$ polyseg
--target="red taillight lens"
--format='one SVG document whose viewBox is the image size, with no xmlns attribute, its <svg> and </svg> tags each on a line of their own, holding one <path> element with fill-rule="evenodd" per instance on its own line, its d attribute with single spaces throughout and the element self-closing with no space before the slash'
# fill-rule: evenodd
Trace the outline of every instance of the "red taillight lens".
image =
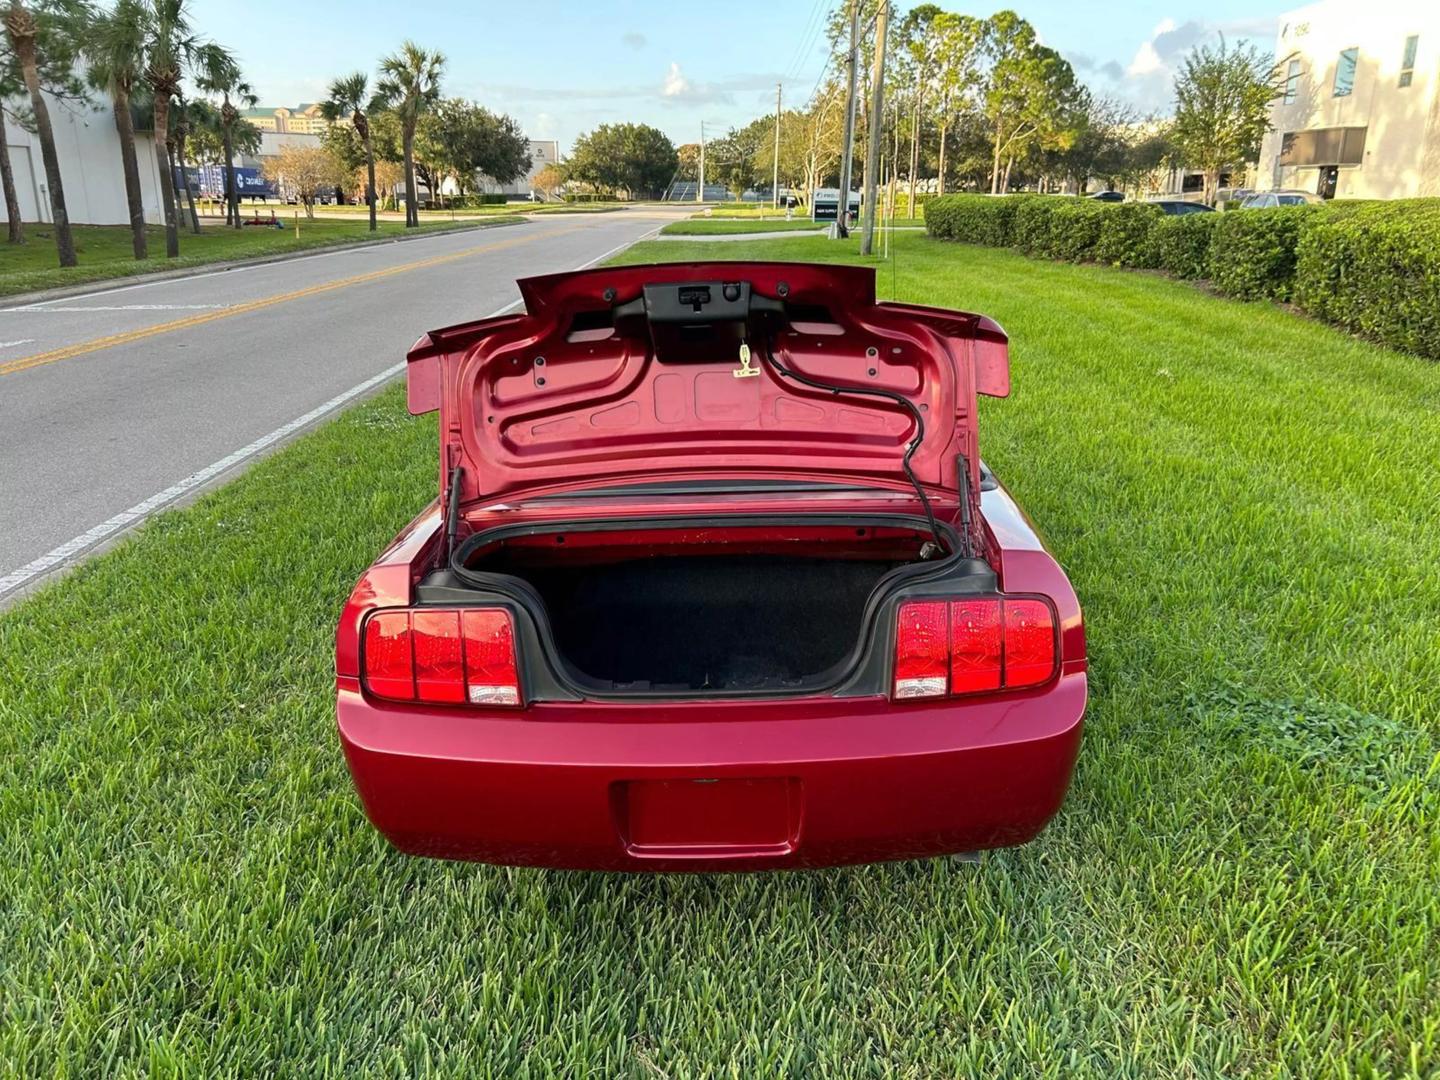
<svg viewBox="0 0 1440 1080">
<path fill-rule="evenodd" d="M 410 638 L 410 613 L 406 611 L 384 611 L 373 614 L 366 625 L 364 644 L 364 668 L 367 686 L 378 696 L 405 700 L 415 698 L 412 644 Z"/>
<path fill-rule="evenodd" d="M 913 601 L 901 604 L 897 622 L 895 672 L 895 698 L 919 698 L 943 696 L 946 692 L 949 666 L 949 631 L 947 603 L 943 601 L 930 602 Z"/>
<path fill-rule="evenodd" d="M 466 675 L 467 699 L 471 704 L 519 705 L 519 691 L 512 625 L 508 612 L 493 609 L 462 612 Z"/>
<path fill-rule="evenodd" d="M 1050 680 L 1055 664 L 1055 629 L 1053 616 L 1049 604 L 1033 599 L 1006 599 L 1004 603 L 1004 675 L 1006 687 L 1021 687 L 1037 685 Z"/>
<path fill-rule="evenodd" d="M 365 627 L 363 666 L 365 687 L 375 696 L 396 700 L 454 704 L 465 703 L 513 707 L 521 704 L 512 620 L 509 612 L 502 609 L 419 609 L 411 611 L 383 611 L 372 614 Z"/>
<path fill-rule="evenodd" d="M 1043 684 L 1053 676 L 1057 657 L 1056 628 L 1052 607 L 1044 600 L 1027 598 L 980 597 L 967 599 L 911 601 L 900 605 L 897 623 L 894 687 L 895 699 L 929 698 L 1010 690 Z"/>
<path fill-rule="evenodd" d="M 998 690 L 1002 684 L 1002 630 L 1001 603 L 988 599 L 955 601 L 949 605 L 951 622 L 950 693 L 961 694 Z"/>
</svg>

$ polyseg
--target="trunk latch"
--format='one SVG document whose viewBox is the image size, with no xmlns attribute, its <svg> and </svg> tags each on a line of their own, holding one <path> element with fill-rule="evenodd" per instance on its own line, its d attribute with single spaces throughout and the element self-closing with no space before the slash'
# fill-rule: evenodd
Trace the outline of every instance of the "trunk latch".
<svg viewBox="0 0 1440 1080">
<path fill-rule="evenodd" d="M 748 343 L 742 342 L 739 348 L 739 358 L 742 366 L 733 370 L 732 375 L 736 378 L 755 377 L 761 375 L 758 367 L 752 366 L 751 359 L 751 351 Z"/>
</svg>

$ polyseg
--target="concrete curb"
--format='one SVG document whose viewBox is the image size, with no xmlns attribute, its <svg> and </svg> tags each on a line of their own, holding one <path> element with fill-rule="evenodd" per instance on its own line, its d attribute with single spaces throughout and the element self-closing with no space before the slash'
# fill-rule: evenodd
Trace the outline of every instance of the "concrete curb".
<svg viewBox="0 0 1440 1080">
<path fill-rule="evenodd" d="M 96 294 L 140 284 L 182 279 L 200 273 L 211 273 L 294 260 L 339 250 L 353 250 L 422 240 L 459 233 L 526 224 L 532 219 L 526 218 L 519 221 L 479 221 L 454 228 L 426 231 L 410 235 L 355 242 L 340 242 L 320 245 L 302 250 L 249 258 L 197 264 L 177 269 L 125 276 L 0 297 L 0 310 L 71 297 Z"/>
</svg>

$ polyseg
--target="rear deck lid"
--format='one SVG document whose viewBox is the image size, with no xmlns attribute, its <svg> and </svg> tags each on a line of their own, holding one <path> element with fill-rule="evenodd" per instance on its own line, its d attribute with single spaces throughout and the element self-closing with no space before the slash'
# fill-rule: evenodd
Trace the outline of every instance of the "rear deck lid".
<svg viewBox="0 0 1440 1080">
<path fill-rule="evenodd" d="M 913 441 L 912 469 L 934 499 L 953 500 L 958 492 L 957 454 L 964 453 L 977 486 L 976 394 L 1006 395 L 1009 385 L 1006 338 L 998 325 L 980 315 L 875 301 L 873 269 L 786 263 L 720 262 L 603 268 L 521 280 L 525 312 L 429 332 L 408 356 L 408 397 L 412 413 L 440 410 L 442 487 L 456 465 L 463 470 L 461 500 L 495 502 L 587 488 L 728 480 L 830 483 L 911 489 L 902 462 Z M 805 383 L 860 390 L 840 393 Z"/>
</svg>

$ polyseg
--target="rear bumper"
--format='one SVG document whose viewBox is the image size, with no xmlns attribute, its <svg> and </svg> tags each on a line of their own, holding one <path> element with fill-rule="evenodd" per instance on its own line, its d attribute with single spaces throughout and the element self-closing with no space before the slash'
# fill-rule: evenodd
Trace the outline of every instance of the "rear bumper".
<svg viewBox="0 0 1440 1080">
<path fill-rule="evenodd" d="M 929 856 L 1018 844 L 1033 838 L 1057 811 L 1068 787 L 1079 745 L 1086 690 L 1085 673 L 1073 672 L 1035 694 L 903 706 L 872 698 L 660 705 L 538 704 L 515 714 L 376 704 L 343 678 L 338 695 L 338 724 L 346 756 L 369 820 L 397 847 L 412 854 L 558 868 L 621 870 L 734 870 L 811 867 Z"/>
</svg>

